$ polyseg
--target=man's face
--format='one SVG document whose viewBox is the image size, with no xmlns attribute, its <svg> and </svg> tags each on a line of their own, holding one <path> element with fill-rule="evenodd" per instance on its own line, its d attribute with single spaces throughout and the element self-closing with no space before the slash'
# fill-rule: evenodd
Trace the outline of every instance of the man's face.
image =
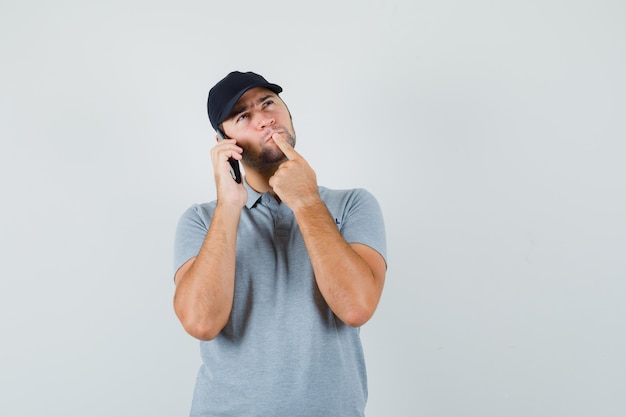
<svg viewBox="0 0 626 417">
<path fill-rule="evenodd" d="M 279 98 L 277 94 L 265 88 L 259 87 L 248 90 L 240 99 L 227 119 L 223 122 L 222 127 L 227 137 L 235 139 L 238 146 L 243 148 L 242 160 L 244 164 L 262 173 L 273 172 L 286 157 L 271 138 L 273 133 L 279 133 L 294 147 L 296 141 L 295 134 L 290 113 L 283 101 Z"/>
</svg>

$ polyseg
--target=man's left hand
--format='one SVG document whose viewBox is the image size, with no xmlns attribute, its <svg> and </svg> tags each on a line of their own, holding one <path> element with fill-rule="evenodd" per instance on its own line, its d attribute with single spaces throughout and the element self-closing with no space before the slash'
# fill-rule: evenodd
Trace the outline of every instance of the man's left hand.
<svg viewBox="0 0 626 417">
<path fill-rule="evenodd" d="M 276 195 L 289 207 L 294 211 L 300 208 L 319 200 L 319 196 L 316 175 L 314 171 L 305 159 L 278 133 L 274 133 L 272 139 L 285 155 L 288 158 L 279 167 L 273 176 L 269 179 L 269 183 Z"/>
</svg>

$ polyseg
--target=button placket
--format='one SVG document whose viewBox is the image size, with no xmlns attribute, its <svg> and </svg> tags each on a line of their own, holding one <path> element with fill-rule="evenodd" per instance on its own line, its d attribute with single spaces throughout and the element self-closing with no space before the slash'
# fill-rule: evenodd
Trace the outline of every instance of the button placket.
<svg viewBox="0 0 626 417">
<path fill-rule="evenodd" d="M 290 225 L 289 216 L 285 214 L 287 210 L 289 210 L 287 206 L 283 204 L 278 204 L 276 208 L 275 219 L 275 231 L 276 237 L 281 238 L 288 238 L 290 233 Z"/>
</svg>

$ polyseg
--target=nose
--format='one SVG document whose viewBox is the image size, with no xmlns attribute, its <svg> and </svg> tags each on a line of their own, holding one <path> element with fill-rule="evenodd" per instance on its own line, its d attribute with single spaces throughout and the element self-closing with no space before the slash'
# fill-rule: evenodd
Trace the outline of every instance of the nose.
<svg viewBox="0 0 626 417">
<path fill-rule="evenodd" d="M 274 124 L 275 121 L 273 117 L 269 115 L 262 113 L 258 115 L 258 119 L 257 126 L 260 129 L 264 129 Z"/>
</svg>

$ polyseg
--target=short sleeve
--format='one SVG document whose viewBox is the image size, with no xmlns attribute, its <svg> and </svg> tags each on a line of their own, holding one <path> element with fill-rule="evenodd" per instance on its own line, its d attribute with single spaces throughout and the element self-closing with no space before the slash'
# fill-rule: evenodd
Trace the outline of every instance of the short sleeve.
<svg viewBox="0 0 626 417">
<path fill-rule="evenodd" d="M 355 189 L 348 199 L 344 208 L 340 227 L 340 231 L 347 243 L 360 243 L 371 247 L 381 254 L 387 263 L 386 237 L 384 221 L 379 203 L 371 193 L 364 189 Z"/>
<path fill-rule="evenodd" d="M 212 214 L 212 206 L 207 204 L 201 205 L 194 205 L 187 209 L 180 218 L 177 225 L 174 244 L 174 256 L 173 269 L 174 275 L 185 262 L 197 255 L 205 239 L 209 227 Z"/>
</svg>

